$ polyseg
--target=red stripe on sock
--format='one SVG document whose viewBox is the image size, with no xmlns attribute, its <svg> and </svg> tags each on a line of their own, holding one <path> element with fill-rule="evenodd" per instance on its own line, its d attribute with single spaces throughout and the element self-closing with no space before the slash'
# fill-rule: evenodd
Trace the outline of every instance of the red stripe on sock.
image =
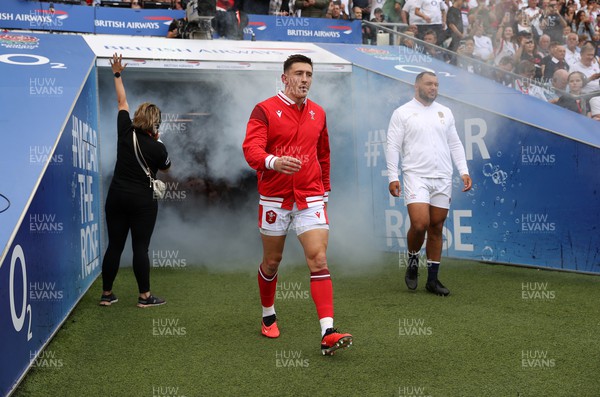
<svg viewBox="0 0 600 397">
<path fill-rule="evenodd" d="M 327 269 L 317 272 L 311 272 L 311 281 L 310 283 L 311 295 L 316 307 L 317 312 L 319 319 L 326 317 L 333 317 L 334 313 L 333 300 L 333 289 L 329 271 Z"/>
</svg>

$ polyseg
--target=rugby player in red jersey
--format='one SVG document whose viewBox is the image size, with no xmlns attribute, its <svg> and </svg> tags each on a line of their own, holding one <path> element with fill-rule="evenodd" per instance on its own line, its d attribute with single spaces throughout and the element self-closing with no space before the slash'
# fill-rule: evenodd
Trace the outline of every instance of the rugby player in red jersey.
<svg viewBox="0 0 600 397">
<path fill-rule="evenodd" d="M 333 326 L 334 307 L 332 282 L 327 264 L 326 254 L 329 230 L 327 214 L 327 197 L 330 190 L 330 151 L 325 111 L 321 107 L 307 98 L 313 75 L 312 59 L 299 54 L 288 57 L 283 66 L 282 81 L 285 88 L 276 95 L 256 105 L 248 122 L 243 148 L 246 161 L 257 173 L 260 198 L 258 224 L 261 235 L 263 250 L 263 258 L 258 271 L 258 280 L 261 302 L 263 308 L 262 333 L 265 337 L 275 338 L 279 336 L 274 305 L 278 268 L 281 261 L 287 233 L 294 230 L 301 243 L 310 272 L 310 289 L 320 322 L 322 339 L 321 346 L 323 355 L 329 355 L 352 344 L 352 335 L 338 332 Z"/>
</svg>

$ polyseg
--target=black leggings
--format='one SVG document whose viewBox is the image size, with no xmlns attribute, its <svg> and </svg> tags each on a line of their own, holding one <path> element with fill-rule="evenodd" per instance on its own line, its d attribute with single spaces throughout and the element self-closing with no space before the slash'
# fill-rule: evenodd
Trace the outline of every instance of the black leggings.
<svg viewBox="0 0 600 397">
<path fill-rule="evenodd" d="M 105 207 L 108 236 L 108 246 L 103 260 L 102 267 L 103 291 L 111 291 L 119 268 L 121 255 L 124 249 L 129 230 L 131 230 L 133 255 L 133 269 L 138 285 L 139 293 L 144 293 L 150 291 L 150 283 L 149 279 L 150 267 L 148 252 L 149 246 L 156 220 L 158 208 L 157 201 L 153 199 L 151 193 L 142 195 L 123 192 L 113 189 L 109 189 Z"/>
</svg>

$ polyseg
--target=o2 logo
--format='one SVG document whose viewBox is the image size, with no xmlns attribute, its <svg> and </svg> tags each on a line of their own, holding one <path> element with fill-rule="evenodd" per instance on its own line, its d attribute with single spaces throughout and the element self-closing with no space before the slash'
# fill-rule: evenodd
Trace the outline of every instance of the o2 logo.
<svg viewBox="0 0 600 397">
<path fill-rule="evenodd" d="M 29 54 L 2 54 L 0 57 L 0 62 L 13 65 L 28 66 L 37 66 L 49 64 L 51 68 L 56 69 L 65 69 L 67 68 L 64 63 L 50 62 L 50 60 L 44 56 Z"/>
<path fill-rule="evenodd" d="M 414 74 L 418 74 L 422 72 L 429 72 L 437 74 L 438 76 L 449 77 L 454 77 L 456 76 L 448 72 L 442 71 L 436 71 L 432 69 L 425 67 L 417 65 L 407 65 L 399 64 L 394 66 L 395 69 L 404 72 Z"/>
<path fill-rule="evenodd" d="M 27 304 L 27 274 L 25 256 L 22 248 L 20 245 L 16 245 L 13 250 L 11 259 L 9 281 L 9 303 L 12 322 L 14 328 L 16 332 L 21 332 L 25 324 L 26 317 L 28 317 L 27 341 L 31 340 L 33 335 L 31 331 L 32 315 L 31 304 Z M 22 278 L 22 303 L 20 313 L 17 313 L 16 304 L 16 298 L 20 298 L 15 296 L 15 269 L 17 266 L 21 266 Z"/>
</svg>

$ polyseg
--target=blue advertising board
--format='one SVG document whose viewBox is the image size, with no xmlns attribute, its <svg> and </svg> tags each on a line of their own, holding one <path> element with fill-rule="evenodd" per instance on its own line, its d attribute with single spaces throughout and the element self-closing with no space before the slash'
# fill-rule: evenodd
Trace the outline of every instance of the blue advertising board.
<svg viewBox="0 0 600 397">
<path fill-rule="evenodd" d="M 454 176 L 452 204 L 444 231 L 444 256 L 595 273 L 600 273 L 600 235 L 595 232 L 600 221 L 600 175 L 597 171 L 600 165 L 600 140 L 597 122 L 554 105 L 541 101 L 433 59 L 413 58 L 414 62 L 407 62 L 408 53 L 403 48 L 319 45 L 353 62 L 353 89 L 364 97 L 376 99 L 375 104 L 362 106 L 354 110 L 358 188 L 360 197 L 373 217 L 373 230 L 382 249 L 398 252 L 401 262 L 406 254 L 406 233 L 410 224 L 403 200 L 391 198 L 387 188 L 388 183 L 385 159 L 385 146 L 387 127 L 393 110 L 414 97 L 413 83 L 416 74 L 424 70 L 436 71 L 440 81 L 439 102 L 451 108 L 455 116 L 457 128 L 466 152 L 469 169 L 474 182 L 473 190 L 462 194 L 459 176 Z"/>
<path fill-rule="evenodd" d="M 101 7 L 95 7 L 14 0 L 5 0 L 0 3 L 0 28 L 49 31 L 65 31 L 86 33 L 166 37 L 169 26 L 173 19 L 179 19 L 185 17 L 185 12 L 181 10 L 159 9 L 136 9 Z M 261 41 L 279 41 L 325 43 L 340 43 L 357 44 L 362 42 L 361 21 L 338 20 L 319 18 L 286 17 L 266 15 L 248 15 L 249 23 L 244 30 L 244 40 L 253 39 Z"/>
<path fill-rule="evenodd" d="M 0 65 L 2 100 L 10 117 L 2 118 L 0 125 L 5 133 L 2 149 L 2 167 L 6 170 L 0 177 L 0 188 L 3 195 L 9 198 L 10 206 L 0 214 L 2 253 L 0 268 L 0 337 L 6 359 L 0 363 L 0 394 L 7 394 L 13 389 L 30 366 L 44 365 L 43 348 L 99 273 L 101 243 L 100 218 L 101 198 L 97 126 L 97 93 L 94 57 L 80 37 L 44 35 L 13 35 L 0 37 Z"/>
<path fill-rule="evenodd" d="M 64 127 L 67 117 L 81 90 L 82 85 L 94 64 L 94 55 L 81 37 L 43 34 L 0 33 L 0 96 L 3 106 L 3 113 L 11 117 L 0 117 L 0 128 L 3 132 L 2 153 L 0 164 L 4 170 L 18 170 L 18 172 L 3 172 L 0 176 L 0 193 L 7 195 L 10 205 L 8 209 L 1 213 L 0 242 L 3 256 L 12 233 L 27 205 L 47 165 L 44 161 L 50 159 L 50 153 L 56 142 L 58 135 Z"/>
<path fill-rule="evenodd" d="M 96 10 L 95 20 L 90 28 L 97 34 L 115 34 L 133 36 L 153 36 L 166 37 L 169 26 L 173 19 L 184 18 L 184 11 L 178 10 L 151 9 L 145 10 L 125 9 L 105 7 L 94 7 Z"/>
<path fill-rule="evenodd" d="M 119 34 L 133 36 L 157 36 L 166 37 L 171 20 L 185 17 L 184 11 L 178 10 L 152 9 L 145 10 L 104 7 L 94 7 L 56 3 L 10 0 L 0 2 L 0 27 L 10 29 L 34 30 L 43 31 L 62 31 L 101 34 Z"/>
<path fill-rule="evenodd" d="M 58 3 L 9 0 L 0 2 L 0 24 L 1 28 L 27 30 L 80 32 L 89 33 L 94 25 L 94 17 L 95 7 L 88 7 Z"/>
<path fill-rule="evenodd" d="M 319 18 L 286 17 L 265 15 L 249 15 L 249 22 L 248 26 L 244 31 L 244 39 L 249 41 L 254 33 L 256 40 L 265 41 L 312 42 L 315 43 L 336 43 L 355 44 L 362 43 L 362 37 L 361 22 L 357 20 L 338 20 Z"/>
</svg>

